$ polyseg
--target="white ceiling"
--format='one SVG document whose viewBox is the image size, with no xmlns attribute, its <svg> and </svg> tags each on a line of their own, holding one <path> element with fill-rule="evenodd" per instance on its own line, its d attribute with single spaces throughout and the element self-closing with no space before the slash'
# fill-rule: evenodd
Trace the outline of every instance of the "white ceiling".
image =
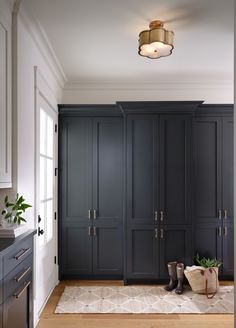
<svg viewBox="0 0 236 328">
<path fill-rule="evenodd" d="M 217 81 L 233 81 L 233 50 L 234 0 L 85 0 L 32 0 L 33 9 L 51 44 L 70 84 L 77 83 L 140 83 L 144 82 L 155 83 L 163 82 L 168 83 L 183 82 L 187 83 Z M 170 57 L 152 60 L 141 57 L 137 54 L 139 32 L 148 28 L 149 22 L 155 19 L 160 19 L 166 22 L 165 27 L 175 32 L 175 49 Z"/>
</svg>

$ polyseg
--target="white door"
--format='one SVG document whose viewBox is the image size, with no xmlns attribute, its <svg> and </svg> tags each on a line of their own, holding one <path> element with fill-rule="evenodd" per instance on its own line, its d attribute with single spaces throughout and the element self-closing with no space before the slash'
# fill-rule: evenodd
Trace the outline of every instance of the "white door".
<svg viewBox="0 0 236 328">
<path fill-rule="evenodd" d="M 57 158 L 57 139 L 56 134 L 57 118 L 57 114 L 40 95 L 39 98 L 39 104 L 37 112 L 37 126 L 36 130 L 38 135 L 36 163 L 37 179 L 37 208 L 38 234 L 36 246 L 36 277 L 35 286 L 37 314 L 39 314 L 44 306 L 51 292 L 56 285 L 58 280 L 57 251 L 57 229 L 55 217 L 57 210 L 57 178 L 55 172 L 56 172 Z"/>
</svg>

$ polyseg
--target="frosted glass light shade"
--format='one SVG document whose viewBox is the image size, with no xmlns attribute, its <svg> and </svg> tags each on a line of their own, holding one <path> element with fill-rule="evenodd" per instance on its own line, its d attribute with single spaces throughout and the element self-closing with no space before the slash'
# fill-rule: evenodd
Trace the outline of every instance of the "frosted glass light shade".
<svg viewBox="0 0 236 328">
<path fill-rule="evenodd" d="M 139 54 L 142 56 L 147 57 L 153 59 L 169 56 L 172 52 L 173 48 L 173 40 L 174 34 L 172 31 L 168 31 L 163 28 L 163 23 L 160 21 L 154 21 L 150 23 L 150 30 L 146 30 L 141 32 L 139 36 Z"/>
</svg>

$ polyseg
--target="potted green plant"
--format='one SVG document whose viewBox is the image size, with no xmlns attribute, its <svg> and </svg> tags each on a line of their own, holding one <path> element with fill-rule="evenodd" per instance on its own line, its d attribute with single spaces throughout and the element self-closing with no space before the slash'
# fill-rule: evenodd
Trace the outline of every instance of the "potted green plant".
<svg viewBox="0 0 236 328">
<path fill-rule="evenodd" d="M 219 268 L 221 266 L 222 262 L 216 259 L 217 258 L 212 259 L 204 257 L 200 257 L 199 254 L 197 254 L 194 259 L 196 263 L 202 267 L 207 268 Z"/>
<path fill-rule="evenodd" d="M 26 210 L 32 206 L 26 203 L 25 204 L 25 199 L 17 193 L 14 201 L 9 201 L 8 196 L 6 196 L 4 201 L 5 205 L 5 207 L 2 212 L 2 223 L 1 223 L 3 228 L 10 227 L 15 227 L 19 226 L 22 222 L 26 222 L 26 220 L 23 216 Z"/>
</svg>

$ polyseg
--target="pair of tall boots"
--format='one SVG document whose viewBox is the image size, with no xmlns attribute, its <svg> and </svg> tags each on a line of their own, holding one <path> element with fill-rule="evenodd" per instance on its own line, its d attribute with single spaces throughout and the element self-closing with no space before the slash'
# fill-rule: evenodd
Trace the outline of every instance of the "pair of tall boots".
<svg viewBox="0 0 236 328">
<path fill-rule="evenodd" d="M 179 295 L 183 293 L 183 289 L 184 271 L 184 263 L 170 262 L 168 264 L 168 271 L 170 279 L 170 281 L 168 285 L 163 288 L 167 291 L 171 291 L 175 289 L 175 293 Z"/>
</svg>

